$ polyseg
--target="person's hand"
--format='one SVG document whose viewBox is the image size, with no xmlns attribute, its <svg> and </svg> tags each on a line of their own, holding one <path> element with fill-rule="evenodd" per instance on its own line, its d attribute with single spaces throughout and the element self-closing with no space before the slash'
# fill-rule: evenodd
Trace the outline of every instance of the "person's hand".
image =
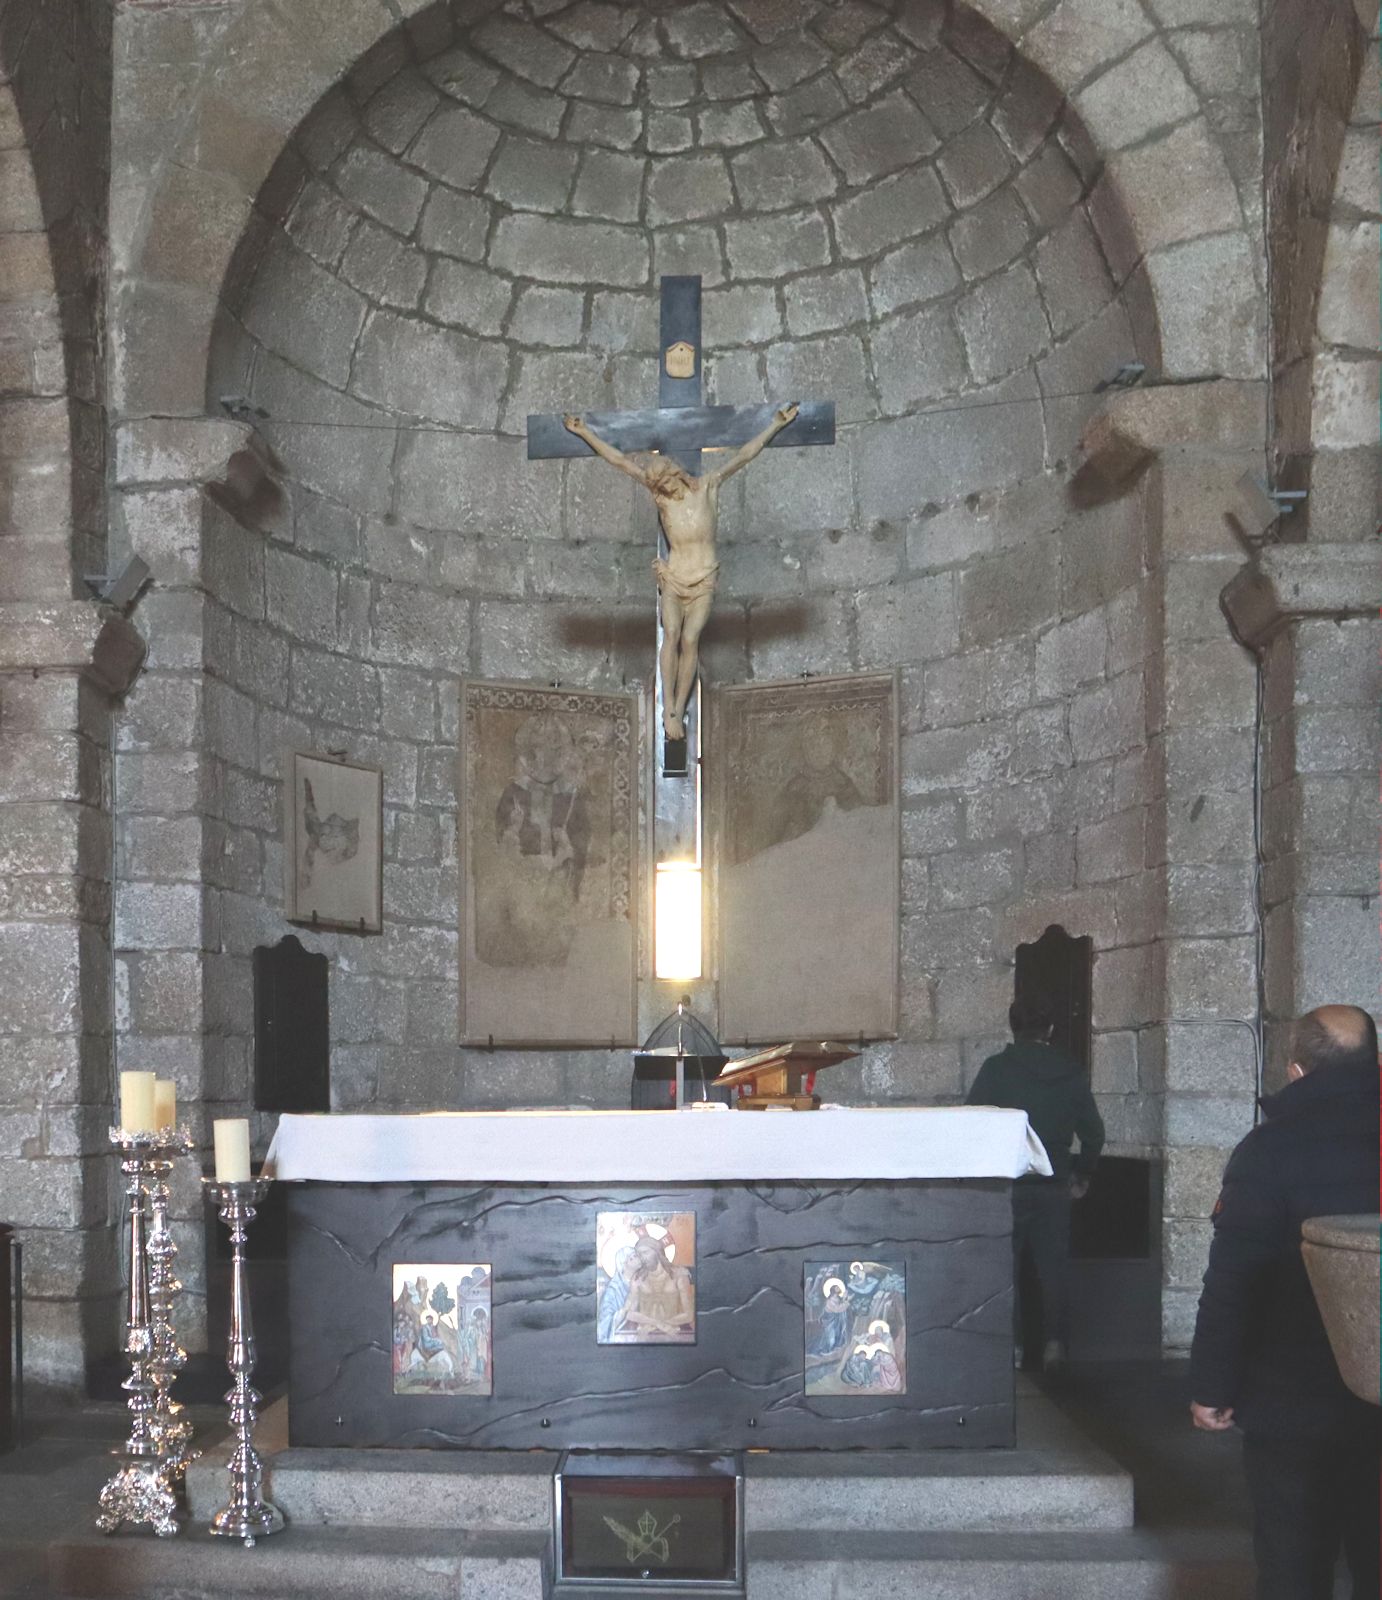
<svg viewBox="0 0 1382 1600">
<path fill-rule="evenodd" d="M 1232 1407 L 1209 1407 L 1192 1401 L 1190 1405 L 1191 1420 L 1196 1428 L 1203 1431 L 1214 1432 L 1226 1431 L 1234 1426 L 1234 1411 Z"/>
<path fill-rule="evenodd" d="M 580 415 L 568 414 L 563 417 L 563 424 L 567 430 L 579 435 L 583 433 L 585 425 Z"/>
<path fill-rule="evenodd" d="M 1088 1177 L 1077 1175 L 1072 1175 L 1069 1180 L 1069 1190 L 1073 1200 L 1082 1200 L 1087 1195 L 1090 1185 L 1090 1181 Z"/>
<path fill-rule="evenodd" d="M 793 402 L 778 409 L 775 414 L 775 419 L 780 427 L 785 427 L 795 420 L 799 411 L 799 403 Z"/>
</svg>

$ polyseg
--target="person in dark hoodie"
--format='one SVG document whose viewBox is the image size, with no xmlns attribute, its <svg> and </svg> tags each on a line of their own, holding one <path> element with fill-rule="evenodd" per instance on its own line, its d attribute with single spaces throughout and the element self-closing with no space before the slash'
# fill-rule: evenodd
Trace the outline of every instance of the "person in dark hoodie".
<svg viewBox="0 0 1382 1600">
<path fill-rule="evenodd" d="M 984 1061 L 967 1096 L 966 1104 L 1023 1109 L 1048 1155 L 1053 1175 L 1049 1178 L 1027 1175 L 1013 1185 L 1015 1365 L 1023 1365 L 1022 1314 L 1017 1295 L 1024 1255 L 1029 1255 L 1040 1288 L 1043 1367 L 1050 1370 L 1065 1361 L 1065 1322 L 1071 1200 L 1085 1195 L 1106 1135 L 1082 1066 L 1072 1055 L 1050 1043 L 1054 1022 L 1048 1007 L 1036 999 L 1016 999 L 1008 1011 L 1014 1042 Z M 1079 1138 L 1080 1152 L 1072 1157 L 1072 1140 Z"/>
<path fill-rule="evenodd" d="M 1334 1593 L 1334 1569 L 1341 1546 L 1351 1572 L 1353 1600 L 1376 1600 L 1379 1593 L 1379 1458 L 1382 1453 L 1382 1412 L 1349 1393 L 1339 1373 L 1307 1276 L 1300 1248 L 1302 1222 L 1315 1216 L 1376 1213 L 1379 1203 L 1379 1071 L 1377 1026 L 1361 1008 L 1335 1005 L 1312 1010 L 1295 1027 L 1286 1088 L 1261 1102 L 1265 1119 L 1238 1144 L 1227 1165 L 1213 1216 L 1214 1232 L 1192 1346 L 1190 1380 L 1192 1422 L 1203 1431 L 1242 1430 L 1245 1469 L 1253 1511 L 1259 1600 L 1328 1600 Z"/>
</svg>

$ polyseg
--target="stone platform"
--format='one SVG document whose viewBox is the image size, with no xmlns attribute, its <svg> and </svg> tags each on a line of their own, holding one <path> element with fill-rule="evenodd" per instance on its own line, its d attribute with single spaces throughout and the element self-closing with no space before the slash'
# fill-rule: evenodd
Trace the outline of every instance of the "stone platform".
<svg viewBox="0 0 1382 1600">
<path fill-rule="evenodd" d="M 1246 1600 L 1251 1588 L 1245 1536 L 1216 1527 L 1134 1527 L 1133 1477 L 1028 1380 L 1018 1380 L 1018 1446 L 1013 1450 L 913 1453 L 750 1453 L 746 1459 L 746 1536 L 750 1600 L 981 1600 L 987 1596 L 1053 1600 Z M 191 1520 L 174 1541 L 127 1533 L 107 1540 L 91 1532 L 51 1542 L 25 1593 L 43 1596 L 205 1600 L 231 1592 L 277 1600 L 414 1600 L 422 1593 L 472 1600 L 543 1600 L 554 1452 L 433 1452 L 289 1449 L 282 1404 L 268 1408 L 260 1428 L 269 1492 L 290 1520 L 289 1529 L 250 1552 L 201 1531 L 225 1495 L 226 1440 L 210 1437 L 188 1480 Z"/>
<path fill-rule="evenodd" d="M 1019 1437 L 1015 1450 L 849 1453 L 749 1451 L 746 1455 L 746 1530 L 749 1535 L 779 1533 L 1112 1530 L 1133 1526 L 1132 1478 L 1082 1435 L 1036 1387 L 1019 1380 Z M 266 1491 L 295 1527 L 464 1528 L 492 1533 L 548 1530 L 551 1518 L 551 1480 L 559 1456 L 554 1452 L 449 1452 L 286 1448 L 286 1401 L 266 1410 L 258 1437 L 266 1463 Z M 212 1444 L 188 1473 L 188 1498 L 194 1521 L 207 1521 L 225 1498 L 224 1444 Z"/>
</svg>

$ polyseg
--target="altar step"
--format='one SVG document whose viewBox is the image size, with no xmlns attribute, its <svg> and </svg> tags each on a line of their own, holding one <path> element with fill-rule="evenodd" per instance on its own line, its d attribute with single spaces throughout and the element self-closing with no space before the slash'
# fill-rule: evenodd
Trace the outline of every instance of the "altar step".
<svg viewBox="0 0 1382 1600">
<path fill-rule="evenodd" d="M 1019 1380 L 1017 1448 L 1010 1450 L 899 1452 L 750 1452 L 745 1459 L 746 1530 L 750 1535 L 780 1531 L 914 1533 L 935 1532 L 1116 1530 L 1133 1527 L 1133 1478 L 1081 1433 L 1028 1379 Z M 551 1481 L 557 1458 L 551 1453 L 292 1449 L 286 1447 L 286 1413 L 282 1401 L 265 1411 L 257 1438 L 266 1463 L 266 1492 L 294 1526 L 429 1528 L 461 1527 L 488 1532 L 546 1530 L 551 1524 Z M 187 1476 L 188 1498 L 194 1519 L 205 1522 L 224 1500 L 226 1445 L 210 1444 Z"/>
<path fill-rule="evenodd" d="M 779 1533 L 751 1535 L 747 1542 L 748 1600 L 1026 1600 L 1250 1600 L 1252 1571 L 1246 1537 L 1215 1530 L 1175 1533 L 1123 1529 L 1115 1532 L 879 1534 Z M 348 1528 L 294 1528 L 249 1550 L 191 1528 L 168 1542 L 137 1535 L 91 1536 L 50 1549 L 43 1595 L 70 1600 L 220 1600 L 229 1593 L 264 1600 L 419 1600 L 420 1595 L 457 1600 L 544 1600 L 545 1533 L 483 1534 L 359 1526 Z M 654 1600 L 660 1592 L 651 1585 L 639 1592 Z"/>
<path fill-rule="evenodd" d="M 751 1452 L 745 1459 L 746 1528 L 748 1535 L 819 1533 L 1045 1532 L 1130 1529 L 1134 1523 L 1133 1477 L 1075 1427 L 1028 1378 L 1018 1378 L 1016 1447 L 1010 1450 L 899 1452 Z"/>
<path fill-rule="evenodd" d="M 542 1600 L 547 1534 L 489 1534 L 433 1529 L 292 1527 L 248 1550 L 235 1541 L 213 1537 L 195 1525 L 164 1541 L 141 1534 L 93 1535 L 49 1547 L 46 1588 L 37 1592 L 63 1600 L 222 1600 L 229 1594 L 262 1600 L 418 1600 L 422 1597 L 474 1600 Z"/>
<path fill-rule="evenodd" d="M 1012 1451 L 751 1453 L 746 1460 L 747 1600 L 1248 1600 L 1253 1590 L 1249 1542 L 1243 1526 L 1133 1526 L 1132 1477 L 1025 1379 L 1018 1388 L 1018 1444 Z M 227 1441 L 210 1438 L 188 1476 L 190 1518 L 180 1535 L 166 1541 L 126 1531 L 106 1540 L 89 1529 L 52 1540 L 35 1527 L 32 1546 L 9 1550 L 0 1593 L 68 1600 L 219 1600 L 228 1593 L 277 1600 L 545 1600 L 554 1453 L 289 1450 L 283 1406 L 267 1408 L 257 1437 L 266 1459 L 266 1491 L 290 1519 L 288 1529 L 248 1550 L 204 1531 L 225 1497 Z M 651 1584 L 640 1594 L 659 1600 Z"/>
<path fill-rule="evenodd" d="M 1119 1532 L 852 1534 L 787 1533 L 751 1535 L 747 1542 L 748 1600 L 1251 1600 L 1254 1588 L 1249 1539 L 1217 1530 L 1174 1533 L 1123 1529 Z"/>
</svg>

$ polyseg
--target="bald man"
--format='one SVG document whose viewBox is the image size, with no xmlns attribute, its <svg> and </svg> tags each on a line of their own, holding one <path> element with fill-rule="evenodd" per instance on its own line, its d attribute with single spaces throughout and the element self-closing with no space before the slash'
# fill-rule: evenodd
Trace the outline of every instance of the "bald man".
<svg viewBox="0 0 1382 1600">
<path fill-rule="evenodd" d="M 1262 1101 L 1264 1119 L 1236 1148 L 1225 1171 L 1191 1354 L 1191 1420 L 1206 1432 L 1242 1429 L 1245 1470 L 1253 1506 L 1258 1600 L 1332 1600 L 1334 1570 L 1341 1548 L 1350 1568 L 1352 1600 L 1379 1600 L 1379 1410 L 1352 1396 L 1339 1375 L 1299 1251 L 1302 1222 L 1310 1217 L 1377 1212 L 1379 1203 L 1379 1073 L 1377 1032 L 1371 1016 L 1354 1006 L 1326 1006 L 1307 1014 L 1295 1026 L 1286 1088 Z"/>
</svg>

